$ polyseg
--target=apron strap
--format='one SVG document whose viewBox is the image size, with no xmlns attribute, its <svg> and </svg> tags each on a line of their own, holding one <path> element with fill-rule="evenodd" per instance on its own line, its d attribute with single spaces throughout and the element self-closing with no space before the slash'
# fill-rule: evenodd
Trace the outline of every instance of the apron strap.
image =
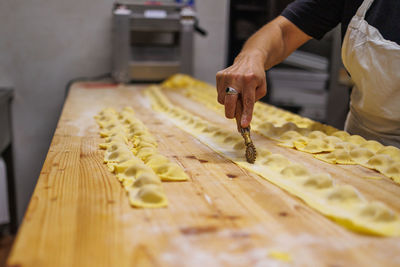
<svg viewBox="0 0 400 267">
<path fill-rule="evenodd" d="M 363 2 L 357 11 L 356 15 L 361 18 L 364 19 L 367 12 L 370 7 L 374 1 L 375 0 L 364 0 Z"/>
</svg>

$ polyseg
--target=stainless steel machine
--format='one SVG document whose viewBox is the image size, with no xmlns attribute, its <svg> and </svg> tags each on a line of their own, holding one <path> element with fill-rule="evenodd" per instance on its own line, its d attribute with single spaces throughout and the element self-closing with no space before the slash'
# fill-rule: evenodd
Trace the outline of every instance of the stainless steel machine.
<svg viewBox="0 0 400 267">
<path fill-rule="evenodd" d="M 149 2 L 139 1 L 126 1 L 116 3 L 113 12 L 113 40 L 112 63 L 112 76 L 118 82 L 155 82 L 163 80 L 171 75 L 179 72 L 181 73 L 192 74 L 193 68 L 193 37 L 194 31 L 197 26 L 195 14 L 193 7 L 180 1 Z"/>
</svg>

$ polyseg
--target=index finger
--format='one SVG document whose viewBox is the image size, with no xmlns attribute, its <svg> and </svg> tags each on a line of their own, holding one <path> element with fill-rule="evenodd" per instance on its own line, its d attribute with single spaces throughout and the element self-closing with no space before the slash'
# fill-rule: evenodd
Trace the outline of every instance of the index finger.
<svg viewBox="0 0 400 267">
<path fill-rule="evenodd" d="M 249 84 L 245 84 L 245 87 L 241 94 L 242 100 L 243 109 L 241 119 L 241 125 L 244 129 L 245 128 L 249 126 L 252 119 L 252 115 L 254 107 L 255 101 L 255 93 L 256 89 L 252 84 L 248 83 Z"/>
<path fill-rule="evenodd" d="M 235 115 L 237 126 L 238 132 L 240 132 L 240 128 L 242 127 L 241 125 L 241 121 L 243 109 L 242 102 L 239 98 L 237 102 L 236 101 Z M 240 96 L 239 96 L 240 98 L 242 97 Z"/>
</svg>

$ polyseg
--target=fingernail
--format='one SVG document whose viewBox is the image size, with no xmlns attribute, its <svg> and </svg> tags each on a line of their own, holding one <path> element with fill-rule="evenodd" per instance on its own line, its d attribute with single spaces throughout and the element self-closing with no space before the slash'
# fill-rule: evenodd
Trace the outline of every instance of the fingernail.
<svg viewBox="0 0 400 267">
<path fill-rule="evenodd" d="M 241 123 L 242 127 L 246 127 L 247 125 L 247 116 L 243 115 L 242 114 Z"/>
</svg>

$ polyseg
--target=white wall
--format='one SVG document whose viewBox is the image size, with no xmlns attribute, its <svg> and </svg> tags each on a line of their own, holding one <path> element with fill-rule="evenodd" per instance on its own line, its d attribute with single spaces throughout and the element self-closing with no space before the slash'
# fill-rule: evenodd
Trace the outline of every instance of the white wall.
<svg viewBox="0 0 400 267">
<path fill-rule="evenodd" d="M 110 71 L 111 33 L 111 16 L 112 0 L 70 0 L 66 1 L 34 0 L 30 1 L 16 0 L 0 0 L 0 85 L 13 85 L 16 92 L 13 105 L 13 120 L 18 216 L 21 220 L 37 180 L 57 123 L 64 99 L 64 87 L 70 79 L 80 76 L 92 76 Z M 210 32 L 207 38 L 197 36 L 195 40 L 195 76 L 211 83 L 215 83 L 215 73 L 224 67 L 225 58 L 228 0 L 199 0 L 196 2 L 201 25 Z"/>
<path fill-rule="evenodd" d="M 93 75 L 110 71 L 110 25 L 112 1 L 100 0 L 81 0 L 57 1 L 35 0 L 31 1 L 15 0 L 1 0 L 0 8 L 0 84 L 13 85 L 16 93 L 13 104 L 13 124 L 15 151 L 15 160 L 18 218 L 21 220 L 37 180 L 49 146 L 62 106 L 64 98 L 64 88 L 69 79 L 79 76 Z"/>
<path fill-rule="evenodd" d="M 215 85 L 215 76 L 216 72 L 224 68 L 226 63 L 227 49 L 229 3 L 229 0 L 196 0 L 196 7 L 201 27 L 207 30 L 208 34 L 205 38 L 197 34 L 195 35 L 194 54 L 194 75 L 195 77 Z"/>
</svg>

